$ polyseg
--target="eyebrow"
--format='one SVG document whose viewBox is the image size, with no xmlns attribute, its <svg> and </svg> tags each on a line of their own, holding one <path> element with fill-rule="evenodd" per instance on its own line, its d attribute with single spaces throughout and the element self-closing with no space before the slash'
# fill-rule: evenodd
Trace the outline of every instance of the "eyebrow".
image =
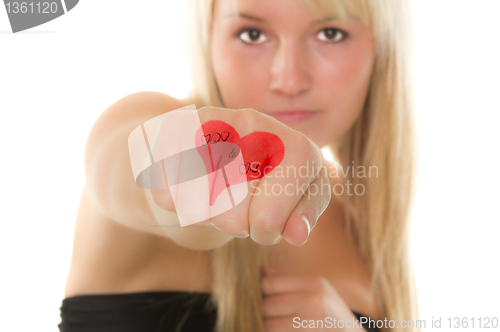
<svg viewBox="0 0 500 332">
<path fill-rule="evenodd" d="M 317 25 L 327 22 L 332 21 L 339 20 L 338 17 L 330 16 L 328 17 L 321 18 L 313 22 L 315 23 L 312 24 Z"/>
<path fill-rule="evenodd" d="M 234 18 L 241 17 L 260 22 L 265 22 L 265 20 L 245 13 L 240 13 L 238 14 L 230 14 L 222 18 Z M 338 18 L 333 16 L 327 16 L 329 17 L 324 17 L 317 20 L 313 22 L 313 25 L 318 25 L 327 22 L 331 21 L 338 20 Z"/>
<path fill-rule="evenodd" d="M 247 14 L 241 13 L 238 14 L 240 15 L 236 14 L 230 14 L 226 16 L 223 17 L 226 18 L 232 18 L 243 17 L 248 19 L 257 21 L 261 22 L 265 22 L 266 21 L 262 19 L 257 17 L 252 16 Z"/>
</svg>

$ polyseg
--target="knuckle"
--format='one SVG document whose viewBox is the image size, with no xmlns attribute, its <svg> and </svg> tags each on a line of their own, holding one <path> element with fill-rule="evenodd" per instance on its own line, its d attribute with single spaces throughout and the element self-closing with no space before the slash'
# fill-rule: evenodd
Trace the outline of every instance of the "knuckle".
<svg viewBox="0 0 500 332">
<path fill-rule="evenodd" d="M 232 218 L 221 218 L 216 216 L 211 218 L 211 222 L 212 222 L 215 228 L 224 233 L 240 238 L 244 238 L 248 236 L 247 226 L 243 223 L 239 221 Z"/>
<path fill-rule="evenodd" d="M 261 111 L 260 113 L 258 110 L 251 108 L 243 108 L 239 110 L 245 112 L 247 112 L 245 113 L 256 115 L 261 115 Z"/>
<path fill-rule="evenodd" d="M 165 192 L 161 189 L 151 189 L 150 191 L 149 189 L 150 196 L 153 203 L 155 205 L 161 208 L 165 209 L 169 207 L 169 204 L 167 204 L 168 200 L 168 198 Z"/>
<path fill-rule="evenodd" d="M 306 151 L 310 148 L 310 143 L 306 136 L 300 132 L 295 130 L 294 130 L 290 132 L 290 138 L 297 148 Z"/>
<path fill-rule="evenodd" d="M 263 291 L 266 293 L 272 293 L 274 290 L 274 278 L 270 276 L 265 276 L 267 277 L 264 277 L 261 284 L 262 290 Z"/>
<path fill-rule="evenodd" d="M 205 106 L 198 109 L 198 111 L 199 113 L 204 114 L 208 113 L 212 111 L 213 111 L 214 108 L 209 106 Z"/>
<path fill-rule="evenodd" d="M 320 276 L 311 276 L 309 281 L 308 281 L 313 288 L 314 289 L 318 291 L 320 291 L 324 289 L 324 287 L 326 280 L 324 277 Z"/>
<path fill-rule="evenodd" d="M 307 296 L 307 300 L 308 306 L 307 304 L 308 310 L 309 310 L 320 316 L 323 316 L 324 312 L 324 302 L 323 297 L 321 293 L 312 293 Z"/>
<path fill-rule="evenodd" d="M 209 106 L 206 106 L 202 107 L 197 110 L 198 114 L 199 117 L 202 124 L 215 118 L 216 118 L 219 113 L 219 111 L 217 108 Z"/>
<path fill-rule="evenodd" d="M 281 223 L 281 217 L 280 219 L 278 213 L 273 213 L 272 211 L 268 211 L 266 212 L 260 212 L 255 215 L 254 216 L 255 223 L 253 223 L 253 230 L 257 229 L 261 231 L 266 231 L 273 232 L 280 227 Z"/>
<path fill-rule="evenodd" d="M 240 115 L 242 120 L 243 121 L 240 122 L 245 124 L 245 130 L 247 133 L 255 130 L 258 126 L 261 121 L 262 123 L 262 114 L 256 110 L 254 109 L 249 108 L 245 108 L 238 111 Z"/>
<path fill-rule="evenodd" d="M 313 161 L 317 164 L 322 160 L 319 149 L 308 137 L 298 131 L 293 133 L 292 140 L 294 144 L 294 150 L 297 149 L 297 153 L 299 153 L 307 160 Z"/>
</svg>

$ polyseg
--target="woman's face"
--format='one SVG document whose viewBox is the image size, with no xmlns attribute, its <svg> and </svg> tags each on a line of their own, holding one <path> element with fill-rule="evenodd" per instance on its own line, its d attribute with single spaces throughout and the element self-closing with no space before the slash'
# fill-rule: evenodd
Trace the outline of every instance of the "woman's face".
<svg viewBox="0 0 500 332">
<path fill-rule="evenodd" d="M 265 112 L 309 137 L 320 147 L 337 139 L 349 129 L 361 111 L 365 100 L 375 56 L 375 46 L 371 30 L 356 19 L 342 20 L 327 20 L 316 23 L 305 7 L 295 0 L 237 0 L 240 17 L 233 16 L 232 0 L 214 0 L 213 26 L 211 45 L 211 56 L 214 73 L 225 107 L 233 109 L 250 108 Z"/>
</svg>

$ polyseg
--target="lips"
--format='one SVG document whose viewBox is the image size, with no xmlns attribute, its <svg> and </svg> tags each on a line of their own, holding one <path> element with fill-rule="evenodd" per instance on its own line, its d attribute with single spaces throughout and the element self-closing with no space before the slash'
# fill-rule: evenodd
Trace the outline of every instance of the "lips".
<svg viewBox="0 0 500 332">
<path fill-rule="evenodd" d="M 309 119 L 316 115 L 320 111 L 312 110 L 280 110 L 282 111 L 272 112 L 267 114 L 284 123 L 296 123 L 304 121 Z"/>
</svg>

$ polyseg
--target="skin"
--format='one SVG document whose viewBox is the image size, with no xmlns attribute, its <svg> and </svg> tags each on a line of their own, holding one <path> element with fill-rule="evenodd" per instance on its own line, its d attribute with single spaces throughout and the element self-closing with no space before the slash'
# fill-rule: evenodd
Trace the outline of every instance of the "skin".
<svg viewBox="0 0 500 332">
<path fill-rule="evenodd" d="M 225 106 L 234 110 L 247 109 L 241 114 L 221 109 L 211 110 L 206 108 L 199 110 L 200 120 L 223 119 L 237 129 L 241 136 L 260 130 L 278 134 L 285 145 L 285 151 L 293 151 L 297 148 L 286 144 L 300 141 L 303 146 L 309 144 L 296 134 L 303 134 L 318 146 L 335 141 L 350 128 L 361 111 L 366 95 L 375 55 L 373 37 L 370 30 L 357 20 L 335 21 L 319 26 L 311 26 L 312 20 L 307 11 L 294 0 L 238 0 L 240 11 L 266 21 L 224 19 L 233 9 L 228 0 L 215 0 L 214 8 L 211 55 L 214 72 Z M 130 177 L 130 168 L 109 169 L 124 190 L 112 192 L 108 181 L 98 180 L 107 174 L 91 167 L 95 161 L 107 165 L 121 159 L 120 165 L 129 165 L 127 138 L 132 129 L 151 118 L 190 104 L 156 93 L 138 93 L 127 97 L 111 106 L 95 124 L 86 146 L 87 183 L 78 210 L 72 261 L 65 290 L 65 297 L 83 294 L 119 293 L 158 290 L 182 290 L 211 292 L 210 251 L 191 250 L 178 245 L 165 236 L 160 228 L 151 226 L 154 217 L 145 206 L 149 203 Z M 333 195 L 328 207 L 317 221 L 312 232 L 297 220 L 288 227 L 283 241 L 268 247 L 270 264 L 276 269 L 263 271 L 262 280 L 264 322 L 267 332 L 294 331 L 291 319 L 295 316 L 305 319 L 324 319 L 328 316 L 346 320 L 352 320 L 351 309 L 378 320 L 379 314 L 367 271 L 356 246 L 347 240 L 343 223 L 343 203 Z M 319 109 L 317 114 L 305 121 L 285 125 L 268 116 L 248 109 L 267 113 L 286 108 Z M 236 37 L 237 31 L 250 26 L 262 32 L 258 45 L 245 44 L 241 37 L 249 37 L 247 33 Z M 326 41 L 326 26 L 345 30 L 349 36 L 334 43 Z M 223 233 L 211 228 L 192 229 L 193 233 L 201 229 L 200 238 L 206 238 L 209 232 L 214 238 Z M 298 153 L 288 153 L 282 163 L 298 165 L 304 160 L 292 160 Z M 254 238 L 259 243 L 269 242 L 262 233 Z M 171 232 L 188 230 L 171 228 Z M 314 308 L 313 312 L 305 312 L 306 308 Z M 330 178 L 331 183 L 342 180 Z"/>
<path fill-rule="evenodd" d="M 266 332 L 306 330 L 310 328 L 320 331 L 329 331 L 333 328 L 343 331 L 366 331 L 352 314 L 351 310 L 336 290 L 326 278 L 316 276 L 284 274 L 269 266 L 263 266 L 262 271 L 262 290 L 264 298 L 263 307 L 264 328 Z M 323 325 L 319 325 L 318 321 L 323 321 Z"/>
<path fill-rule="evenodd" d="M 320 25 L 313 25 L 313 17 L 295 0 L 238 0 L 239 15 L 248 14 L 264 22 L 242 17 L 232 16 L 231 0 L 216 0 L 214 4 L 211 56 L 213 69 L 225 107 L 234 109 L 252 108 L 266 113 L 289 108 L 301 108 L 319 110 L 318 114 L 304 122 L 293 124 L 293 128 L 303 133 L 319 146 L 335 141 L 347 131 L 361 112 L 367 91 L 375 57 L 375 44 L 371 30 L 356 19 L 326 22 Z M 346 32 L 347 36 L 338 30 L 324 31 L 328 28 L 335 28 Z M 241 30 L 246 28 L 256 30 L 243 32 L 238 35 Z"/>
</svg>

